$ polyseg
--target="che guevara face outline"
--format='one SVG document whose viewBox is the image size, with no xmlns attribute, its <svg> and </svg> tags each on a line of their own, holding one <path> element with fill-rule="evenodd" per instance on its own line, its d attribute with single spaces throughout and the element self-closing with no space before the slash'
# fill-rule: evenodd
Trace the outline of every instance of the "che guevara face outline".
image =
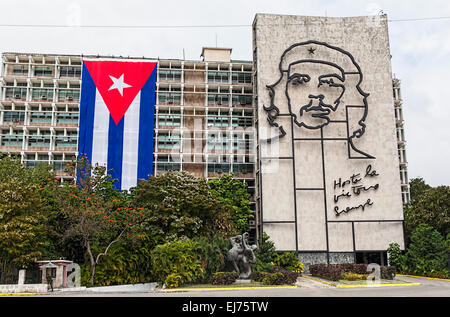
<svg viewBox="0 0 450 317">
<path fill-rule="evenodd" d="M 296 61 L 290 64 L 288 70 L 285 91 L 288 103 L 288 109 L 296 124 L 300 127 L 304 127 L 310 129 L 319 129 L 327 125 L 330 121 L 333 114 L 338 108 L 345 91 L 345 74 L 343 69 L 339 66 L 331 62 L 307 59 Z M 313 68 L 320 71 L 317 73 L 307 71 Z"/>
</svg>

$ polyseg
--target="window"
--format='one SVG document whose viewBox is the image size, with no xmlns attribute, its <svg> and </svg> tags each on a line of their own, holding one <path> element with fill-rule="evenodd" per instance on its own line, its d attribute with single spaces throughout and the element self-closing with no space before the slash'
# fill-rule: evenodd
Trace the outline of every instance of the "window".
<svg viewBox="0 0 450 317">
<path fill-rule="evenodd" d="M 180 171 L 181 169 L 181 165 L 179 162 L 179 158 L 178 156 L 177 161 L 174 160 L 172 156 L 159 156 L 157 160 L 157 166 L 156 171 L 162 173 L 160 172 L 176 171 Z"/>
<path fill-rule="evenodd" d="M 208 146 L 208 150 L 215 150 L 224 151 L 228 149 L 228 139 L 226 134 L 210 134 L 208 137 L 208 142 L 207 140 Z"/>
<path fill-rule="evenodd" d="M 181 79 L 181 71 L 179 70 L 162 70 L 162 68 L 159 72 L 159 80 L 162 81 L 164 80 L 169 81 L 180 81 Z"/>
<path fill-rule="evenodd" d="M 229 118 L 227 114 L 220 114 L 217 112 L 210 112 L 207 117 L 207 124 L 208 126 L 223 127 L 228 127 L 229 125 Z"/>
<path fill-rule="evenodd" d="M 170 149 L 168 150 L 176 149 L 180 149 L 180 135 L 158 134 L 158 141 L 157 148 L 160 149 Z"/>
<path fill-rule="evenodd" d="M 55 147 L 77 147 L 77 136 L 73 137 L 74 136 L 56 136 L 55 141 Z"/>
<path fill-rule="evenodd" d="M 50 136 L 39 135 L 37 136 L 30 136 L 28 142 L 28 146 L 39 147 L 49 147 L 50 145 Z"/>
<path fill-rule="evenodd" d="M 233 117 L 232 120 L 232 126 L 235 127 L 251 127 L 253 123 L 252 117 L 248 116 L 250 117 Z"/>
<path fill-rule="evenodd" d="M 180 171 L 181 167 L 180 163 L 166 163 L 158 162 L 157 165 L 157 172 L 160 173 L 172 171 Z"/>
<path fill-rule="evenodd" d="M 244 163 L 234 163 L 233 166 L 233 172 L 236 173 L 253 173 L 254 164 Z"/>
<path fill-rule="evenodd" d="M 180 126 L 181 124 L 181 116 L 179 111 L 169 113 L 169 111 L 167 110 L 159 110 L 158 115 L 158 126 Z"/>
<path fill-rule="evenodd" d="M 51 89 L 33 89 L 32 92 L 32 99 L 47 100 L 53 100 L 53 90 Z"/>
<path fill-rule="evenodd" d="M 9 135 L 3 135 L 1 138 L 1 145 L 4 146 L 11 146 L 22 147 L 23 141 L 23 136 L 21 135 L 11 135 L 7 134 Z"/>
<path fill-rule="evenodd" d="M 162 104 L 180 104 L 181 102 L 181 94 L 179 93 L 159 92 L 159 103 Z"/>
<path fill-rule="evenodd" d="M 208 173 L 229 173 L 230 171 L 230 164 L 228 163 L 208 163 Z"/>
<path fill-rule="evenodd" d="M 210 72 L 209 70 L 208 75 L 208 82 L 219 82 L 228 83 L 229 81 L 228 73 L 226 72 Z"/>
<path fill-rule="evenodd" d="M 15 75 L 24 76 L 28 76 L 28 65 L 14 65 L 13 68 L 13 74 Z"/>
<path fill-rule="evenodd" d="M 248 105 L 252 105 L 252 96 L 250 95 L 233 95 L 232 98 L 232 105 L 244 105 L 242 106 Z"/>
<path fill-rule="evenodd" d="M 223 105 L 228 105 L 229 103 L 229 95 L 227 94 L 208 94 L 208 104 Z"/>
<path fill-rule="evenodd" d="M 27 89 L 25 88 L 6 88 L 5 91 L 5 98 L 24 99 L 26 99 L 27 93 Z"/>
<path fill-rule="evenodd" d="M 50 112 L 31 112 L 30 117 L 30 122 L 33 123 L 51 123 L 52 121 L 52 113 Z"/>
<path fill-rule="evenodd" d="M 61 66 L 60 69 L 60 77 L 81 77 L 81 69 L 80 67 L 66 66 Z"/>
<path fill-rule="evenodd" d="M 56 121 L 57 123 L 70 124 L 77 124 L 79 119 L 79 114 L 77 113 L 64 112 L 60 112 L 56 114 Z"/>
<path fill-rule="evenodd" d="M 251 73 L 232 73 L 232 83 L 248 83 L 248 84 L 252 83 L 252 77 Z"/>
<path fill-rule="evenodd" d="M 23 123 L 25 119 L 25 112 L 21 112 L 5 111 L 3 121 L 6 122 L 21 122 Z"/>
<path fill-rule="evenodd" d="M 34 75 L 37 76 L 41 76 L 52 77 L 53 75 L 53 71 L 52 67 L 44 66 L 36 66 L 34 71 Z"/>
<path fill-rule="evenodd" d="M 76 100 L 79 101 L 80 99 L 80 90 L 72 89 L 60 89 L 58 92 L 58 100 L 61 101 L 72 101 Z"/>
</svg>

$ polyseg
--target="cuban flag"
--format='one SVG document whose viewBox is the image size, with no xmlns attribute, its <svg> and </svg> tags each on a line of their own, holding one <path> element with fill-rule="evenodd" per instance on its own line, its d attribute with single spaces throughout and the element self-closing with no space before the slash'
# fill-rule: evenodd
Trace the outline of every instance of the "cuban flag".
<svg viewBox="0 0 450 317">
<path fill-rule="evenodd" d="M 85 156 L 92 165 L 105 166 L 112 178 L 118 180 L 114 185 L 120 190 L 126 190 L 137 185 L 138 179 L 147 179 L 153 170 L 153 149 L 156 67 L 157 62 L 96 60 L 83 60 L 79 126 L 79 135 L 78 154 Z"/>
</svg>

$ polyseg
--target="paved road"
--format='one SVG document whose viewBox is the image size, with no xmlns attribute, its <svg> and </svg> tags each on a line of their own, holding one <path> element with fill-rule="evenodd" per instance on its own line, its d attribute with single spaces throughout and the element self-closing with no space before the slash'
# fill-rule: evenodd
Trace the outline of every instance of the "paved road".
<svg viewBox="0 0 450 317">
<path fill-rule="evenodd" d="M 299 283 L 299 288 L 276 289 L 222 290 L 166 292 L 138 293 L 103 293 L 81 292 L 56 292 L 40 296 L 53 297 L 126 297 L 207 297 L 450 297 L 450 281 L 444 281 L 407 277 L 401 277 L 402 281 L 418 283 L 422 285 L 403 286 L 361 287 L 363 288 L 339 288 L 328 286 L 324 284 L 300 278 Z"/>
</svg>

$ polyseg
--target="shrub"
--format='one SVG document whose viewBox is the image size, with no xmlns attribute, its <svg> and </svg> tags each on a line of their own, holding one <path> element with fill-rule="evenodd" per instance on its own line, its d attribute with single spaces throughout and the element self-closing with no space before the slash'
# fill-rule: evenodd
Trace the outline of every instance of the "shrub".
<svg viewBox="0 0 450 317">
<path fill-rule="evenodd" d="M 191 240 L 178 240 L 176 241 L 167 243 L 163 245 L 159 245 L 154 248 L 151 253 L 152 273 L 158 282 L 164 282 L 169 274 L 177 274 L 181 277 L 180 284 L 184 284 L 188 282 L 194 282 L 202 278 L 204 271 L 200 260 L 196 251 L 198 244 Z"/>
<path fill-rule="evenodd" d="M 334 281 L 338 281 L 340 279 L 345 279 L 345 277 L 352 276 L 347 274 L 368 275 L 369 273 L 367 270 L 368 265 L 364 264 L 315 264 L 310 266 L 309 268 L 311 275 Z M 379 277 L 382 279 L 387 279 L 392 280 L 395 276 L 396 271 L 394 266 L 381 266 L 380 269 L 381 276 Z"/>
<path fill-rule="evenodd" d="M 287 270 L 281 267 L 274 267 L 273 270 L 274 273 L 279 273 L 283 274 L 283 284 L 293 284 L 296 282 L 299 275 L 300 274 L 294 271 L 288 270 Z"/>
<path fill-rule="evenodd" d="M 272 273 L 263 278 L 262 282 L 266 285 L 280 285 L 285 284 L 285 278 L 283 274 L 284 273 L 278 272 L 274 272 L 276 273 Z"/>
<path fill-rule="evenodd" d="M 210 283 L 214 285 L 229 285 L 234 283 L 239 276 L 238 273 L 234 272 L 217 272 L 213 274 L 212 275 L 210 279 Z"/>
<path fill-rule="evenodd" d="M 294 271 L 300 274 L 304 272 L 304 267 L 303 263 L 299 262 L 298 258 L 295 254 L 294 252 L 284 252 L 276 257 L 275 262 L 274 260 L 275 265 L 286 269 L 292 271 Z"/>
<path fill-rule="evenodd" d="M 396 273 L 396 267 L 394 266 L 382 266 L 381 269 L 381 278 L 384 279 L 391 280 L 395 277 Z"/>
<path fill-rule="evenodd" d="M 229 240 L 225 240 L 220 238 L 214 238 L 212 239 L 203 237 L 195 239 L 197 245 L 196 252 L 201 260 L 202 266 L 204 270 L 204 275 L 202 279 L 203 282 L 207 282 L 210 278 L 214 272 L 221 272 L 226 271 L 226 267 L 227 263 L 226 258 L 227 253 L 230 248 L 230 244 Z"/>
<path fill-rule="evenodd" d="M 270 275 L 272 273 L 264 272 L 252 272 L 251 277 L 250 277 L 252 281 L 258 282 L 262 282 L 264 278 Z"/>
<path fill-rule="evenodd" d="M 341 275 L 341 279 L 346 280 L 352 281 L 359 280 L 366 280 L 368 276 L 368 274 L 361 274 L 346 272 L 345 272 Z"/>
<path fill-rule="evenodd" d="M 341 277 L 343 270 L 341 266 L 332 264 L 328 265 L 324 264 L 312 264 L 314 265 L 310 265 L 310 273 L 314 276 L 320 277 L 333 281 L 337 281 L 342 278 Z"/>
<path fill-rule="evenodd" d="M 167 288 L 178 288 L 182 281 L 182 277 L 178 274 L 174 273 L 172 273 L 168 275 L 165 280 L 165 284 Z"/>
</svg>

